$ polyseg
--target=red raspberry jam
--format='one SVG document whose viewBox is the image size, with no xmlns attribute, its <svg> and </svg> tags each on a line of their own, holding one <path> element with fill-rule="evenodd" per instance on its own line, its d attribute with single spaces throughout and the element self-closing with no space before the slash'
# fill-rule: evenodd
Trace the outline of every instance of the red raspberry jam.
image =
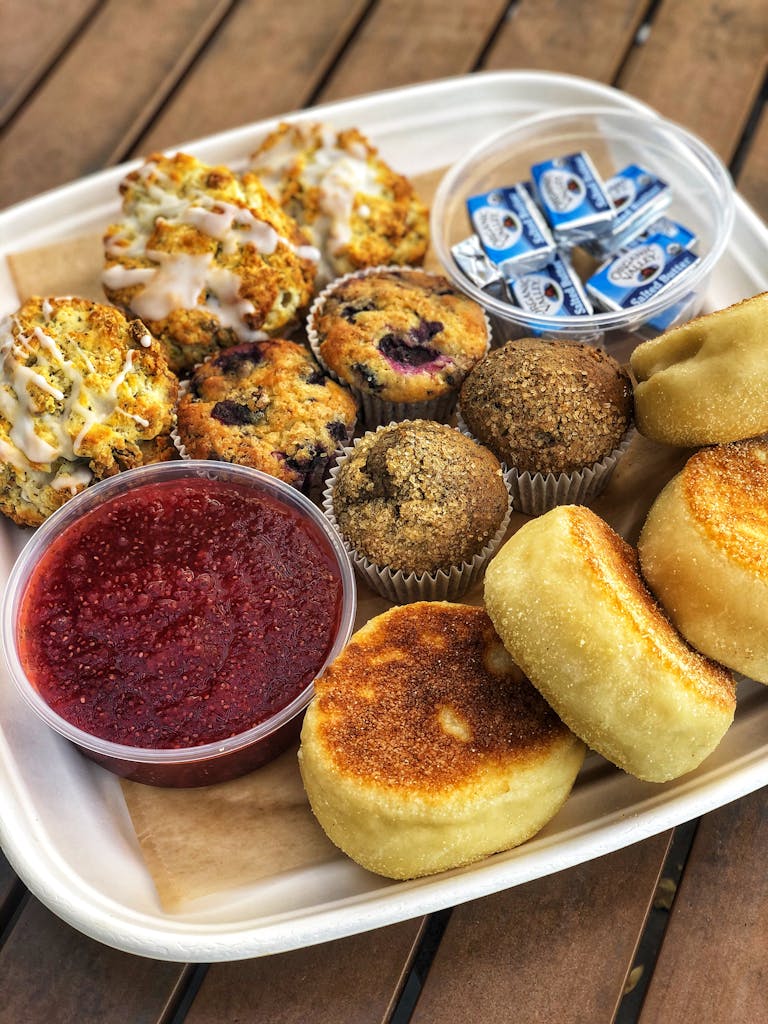
<svg viewBox="0 0 768 1024">
<path fill-rule="evenodd" d="M 221 740 L 247 730 L 285 707 L 312 682 L 333 645 L 342 606 L 342 582 L 334 552 L 319 528 L 291 507 L 233 482 L 194 478 L 143 485 L 107 501 L 64 530 L 36 565 L 23 596 L 18 635 L 20 659 L 32 684 L 55 712 L 87 733 L 120 744 L 157 749 L 190 747 Z"/>
</svg>

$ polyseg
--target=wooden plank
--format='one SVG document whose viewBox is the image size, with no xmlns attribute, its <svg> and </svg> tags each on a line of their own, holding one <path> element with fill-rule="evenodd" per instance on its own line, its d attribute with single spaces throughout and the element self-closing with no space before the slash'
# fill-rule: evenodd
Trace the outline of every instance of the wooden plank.
<svg viewBox="0 0 768 1024">
<path fill-rule="evenodd" d="M 184 975 L 183 965 L 152 960 L 125 954 L 87 938 L 56 917 L 33 898 L 23 910 L 0 952 L 0 977 L 2 981 L 2 999 L 0 1003 L 0 1024 L 104 1024 L 111 1021 L 129 1021 L 133 1024 L 155 1024 L 175 1000 Z"/>
<path fill-rule="evenodd" d="M 768 107 L 765 106 L 748 144 L 746 154 L 737 179 L 737 187 L 744 197 L 764 220 L 768 221 Z"/>
<path fill-rule="evenodd" d="M 702 818 L 672 912 L 668 928 L 640 1018 L 641 1024 L 700 1024 L 749 1024 L 765 1020 L 768 1003 L 768 876 L 765 870 L 765 851 L 768 844 L 768 790 L 764 789 Z"/>
<path fill-rule="evenodd" d="M 259 0 L 243 0 L 207 48 L 191 74 L 182 83 L 145 136 L 138 143 L 137 149 L 144 153 L 232 127 L 288 112 L 306 105 L 365 10 L 365 0 L 295 0 L 291 3 L 264 3 Z"/>
<path fill-rule="evenodd" d="M 103 167 L 121 153 L 121 144 L 138 118 L 144 124 L 231 4 L 231 0 L 177 0 L 172 4 L 157 0 L 127 5 L 117 0 L 108 0 L 3 135 L 0 151 L 0 200 L 5 205 Z"/>
<path fill-rule="evenodd" d="M 566 1021 L 570 1024 L 593 1024 L 612 1020 L 650 907 L 672 833 L 666 833 L 597 860 L 455 909 L 452 915 L 412 1017 L 412 1024 L 449 1020 L 454 1024 L 506 1024 L 511 1019 L 531 1024 Z"/>
<path fill-rule="evenodd" d="M 6 910 L 15 896 L 19 883 L 16 875 L 5 858 L 0 851 L 0 923 L 5 920 Z"/>
<path fill-rule="evenodd" d="M 82 27 L 85 20 L 96 4 L 98 0 L 27 0 L 22 11 L 13 11 L 8 1 L 0 7 L 0 37 L 3 41 L 3 58 L 0 64 L 0 127 L 4 124 L 13 111 L 17 109 L 34 85 L 64 50 L 72 38 Z"/>
<path fill-rule="evenodd" d="M 645 101 L 667 117 L 681 123 L 704 139 L 728 162 L 734 153 L 761 86 L 768 64 L 768 19 L 764 0 L 677 0 L 661 5 L 653 21 L 647 41 L 633 50 L 617 83 L 621 88 Z"/>
<path fill-rule="evenodd" d="M 223 1021 L 268 1021 L 283 1024 L 338 1024 L 343 1021 L 358 1024 L 378 1024 L 388 1020 L 421 930 L 421 920 L 415 920 L 325 944 L 271 957 L 211 966 L 185 1020 L 185 1024 L 219 1024 Z"/>
<path fill-rule="evenodd" d="M 490 69 L 526 68 L 571 73 L 610 83 L 614 80 L 649 6 L 648 0 L 604 0 L 600 3 L 564 3 L 560 0 L 523 0 L 512 6 L 509 18 L 501 28 L 488 53 L 483 66 Z"/>
<path fill-rule="evenodd" d="M 317 98 L 326 101 L 402 85 L 470 72 L 474 67 L 508 4 L 505 0 L 464 0 L 460 3 L 446 3 L 442 0 L 379 0 Z"/>
</svg>

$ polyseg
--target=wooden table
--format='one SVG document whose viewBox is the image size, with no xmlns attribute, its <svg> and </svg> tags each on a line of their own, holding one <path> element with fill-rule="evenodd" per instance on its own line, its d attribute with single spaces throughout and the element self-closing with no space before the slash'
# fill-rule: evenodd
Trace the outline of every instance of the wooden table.
<svg viewBox="0 0 768 1024">
<path fill-rule="evenodd" d="M 701 135 L 730 166 L 741 191 L 763 217 L 768 217 L 768 114 L 765 107 L 768 16 L 765 0 L 593 0 L 589 4 L 554 0 L 460 0 L 292 0 L 6 0 L 0 12 L 3 59 L 0 65 L 0 204 L 4 206 L 134 155 L 312 104 L 395 86 L 487 69 L 534 68 L 570 72 L 616 85 Z M 610 1022 L 735 1024 L 768 1020 L 768 882 L 764 854 L 768 844 L 768 797 L 764 789 L 693 822 L 582 866 L 430 916 L 307 949 L 260 959 L 207 966 L 161 962 L 117 952 L 79 934 L 36 902 L 0 855 L 0 1020 L 2 1024 L 142 1022 L 415 1022 Z"/>
</svg>

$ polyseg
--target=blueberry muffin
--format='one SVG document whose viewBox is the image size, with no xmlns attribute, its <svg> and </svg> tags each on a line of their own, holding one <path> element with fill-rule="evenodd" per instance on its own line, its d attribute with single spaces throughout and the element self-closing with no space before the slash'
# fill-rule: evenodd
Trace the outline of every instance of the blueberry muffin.
<svg viewBox="0 0 768 1024">
<path fill-rule="evenodd" d="M 311 310 L 308 328 L 310 341 L 319 359 L 332 373 L 370 402 L 365 417 L 369 425 L 376 425 L 375 414 L 380 411 L 379 422 L 420 413 L 431 418 L 442 418 L 450 409 L 466 375 L 486 352 L 489 339 L 487 322 L 481 307 L 454 288 L 444 277 L 419 270 L 383 268 L 341 279 L 320 296 Z M 407 409 L 407 405 L 433 402 L 442 404 L 421 410 Z"/>
<path fill-rule="evenodd" d="M 128 321 L 117 309 L 78 298 L 29 298 L 15 314 L 0 321 L 0 511 L 21 525 L 35 526 L 91 482 L 144 463 L 169 458 L 173 450 L 169 439 L 179 382 L 169 369 L 162 348 L 139 320 Z"/>
<path fill-rule="evenodd" d="M 394 575 L 419 577 L 458 570 L 461 587 L 444 596 L 456 597 L 472 583 L 490 553 L 489 547 L 508 521 L 509 497 L 498 460 L 489 451 L 451 427 L 425 419 L 389 424 L 366 434 L 339 461 L 326 494 L 326 509 L 365 573 L 367 562 L 383 572 L 384 595 L 392 597 L 391 587 Z M 416 587 L 395 588 L 395 600 L 415 600 L 425 595 L 417 580 Z M 369 572 L 370 580 L 377 587 L 376 575 Z M 429 598 L 438 599 L 430 589 Z"/>
<path fill-rule="evenodd" d="M 194 370 L 180 399 L 177 414 L 177 435 L 188 457 L 219 460 L 252 466 L 298 487 L 322 471 L 331 455 L 351 437 L 356 419 L 356 404 L 350 392 L 325 375 L 305 346 L 285 339 L 270 339 L 237 345 L 210 357 Z"/>
<path fill-rule="evenodd" d="M 619 449 L 624 443 L 633 418 L 633 396 L 630 375 L 615 359 L 602 350 L 580 343 L 529 338 L 512 341 L 488 354 L 470 373 L 462 385 L 460 396 L 460 418 L 473 437 L 492 450 L 512 476 L 513 497 L 521 511 L 538 514 L 555 504 L 574 503 L 595 496 L 608 482 Z"/>
<path fill-rule="evenodd" d="M 121 308 L 142 319 L 166 347 L 171 368 L 181 374 L 218 349 L 281 333 L 310 302 L 319 252 L 308 244 L 298 227 L 252 176 L 240 180 L 227 167 L 211 167 L 182 152 L 170 157 L 152 155 L 141 168 L 128 174 L 119 188 L 123 196 L 123 219 L 108 228 L 105 238 L 106 267 L 102 280 L 108 298 Z"/>
<path fill-rule="evenodd" d="M 408 179 L 392 170 L 380 157 L 375 147 L 356 129 L 337 131 L 324 124 L 291 125 L 283 123 L 266 138 L 252 157 L 251 168 L 287 213 L 295 219 L 322 254 L 321 277 L 328 280 L 359 268 L 387 264 L 421 264 L 428 246 L 428 210 L 419 199 Z"/>
</svg>

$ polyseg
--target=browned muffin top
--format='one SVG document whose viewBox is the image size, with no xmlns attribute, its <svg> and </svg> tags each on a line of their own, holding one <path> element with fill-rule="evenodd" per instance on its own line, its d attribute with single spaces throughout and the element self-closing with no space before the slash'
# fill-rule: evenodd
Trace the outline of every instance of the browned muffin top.
<svg viewBox="0 0 768 1024">
<path fill-rule="evenodd" d="M 593 464 L 615 449 L 631 423 L 633 412 L 632 385 L 627 371 L 608 353 L 583 343 L 527 338 L 510 342 L 489 354 L 470 372 L 462 387 L 460 401 L 462 418 L 473 435 L 489 447 L 503 463 L 520 471 L 551 473 L 571 472 Z"/>
<path fill-rule="evenodd" d="M 339 469 L 333 492 L 333 510 L 343 535 L 359 553 L 378 565 L 415 573 L 431 572 L 470 561 L 498 531 L 508 508 L 508 495 L 498 460 L 487 450 L 448 426 L 424 419 L 391 424 L 365 436 Z"/>
</svg>

